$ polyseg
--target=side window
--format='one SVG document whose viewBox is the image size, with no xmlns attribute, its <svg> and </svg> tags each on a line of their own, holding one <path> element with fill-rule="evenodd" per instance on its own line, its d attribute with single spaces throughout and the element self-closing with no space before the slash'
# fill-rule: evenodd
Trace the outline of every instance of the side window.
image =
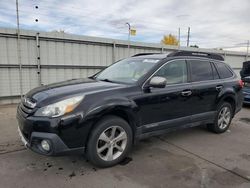
<svg viewBox="0 0 250 188">
<path fill-rule="evenodd" d="M 220 78 L 225 79 L 223 78 L 228 78 L 233 76 L 233 74 L 229 69 L 224 63 L 216 63 L 217 69 L 220 76 Z"/>
<path fill-rule="evenodd" d="M 191 77 L 193 82 L 200 81 L 213 80 L 213 74 L 212 67 L 210 63 L 211 62 L 206 61 L 196 60 L 189 60 L 190 64 L 191 72 Z"/>
<path fill-rule="evenodd" d="M 170 62 L 164 65 L 161 69 L 156 72 L 154 76 L 158 76 L 165 77 L 167 81 L 167 85 L 170 84 L 174 84 L 183 83 L 187 82 L 187 68 L 186 61 L 184 60 L 176 60 L 171 62 Z"/>
</svg>

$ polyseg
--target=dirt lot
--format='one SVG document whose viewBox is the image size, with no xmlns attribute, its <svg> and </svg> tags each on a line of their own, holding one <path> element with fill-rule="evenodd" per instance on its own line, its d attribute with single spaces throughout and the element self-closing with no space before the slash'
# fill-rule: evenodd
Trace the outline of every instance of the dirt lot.
<svg viewBox="0 0 250 188">
<path fill-rule="evenodd" d="M 188 187 L 192 188 L 199 187 L 236 187 L 245 188 L 250 187 L 250 107 L 244 107 L 240 113 L 235 117 L 230 128 L 226 133 L 219 135 L 208 132 L 204 127 L 200 127 L 192 128 L 176 132 L 169 133 L 159 137 L 155 137 L 139 142 L 134 148 L 129 158 L 119 165 L 112 168 L 104 169 L 98 169 L 94 167 L 85 160 L 83 156 L 48 157 L 39 155 L 25 149 L 20 142 L 17 130 L 17 123 L 15 117 L 16 105 L 10 106 L 0 106 L 0 130 L 1 134 L 0 141 L 0 187 L 11 187 L 15 188 L 32 187 L 105 187 L 109 188 L 116 187 L 168 187 L 181 188 Z"/>
</svg>

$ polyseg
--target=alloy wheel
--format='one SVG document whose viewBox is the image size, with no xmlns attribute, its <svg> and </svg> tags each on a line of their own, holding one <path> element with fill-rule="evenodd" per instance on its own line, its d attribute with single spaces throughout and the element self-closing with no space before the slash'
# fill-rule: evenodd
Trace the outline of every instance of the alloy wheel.
<svg viewBox="0 0 250 188">
<path fill-rule="evenodd" d="M 231 112 L 229 108 L 230 107 L 224 107 L 220 110 L 218 118 L 218 126 L 220 129 L 224 129 L 229 125 L 231 118 Z"/>
<path fill-rule="evenodd" d="M 100 158 L 105 161 L 112 161 L 116 159 L 121 156 L 125 149 L 127 145 L 127 134 L 123 128 L 119 126 L 112 126 L 108 128 L 101 133 L 97 141 L 96 147 L 97 153 Z"/>
</svg>

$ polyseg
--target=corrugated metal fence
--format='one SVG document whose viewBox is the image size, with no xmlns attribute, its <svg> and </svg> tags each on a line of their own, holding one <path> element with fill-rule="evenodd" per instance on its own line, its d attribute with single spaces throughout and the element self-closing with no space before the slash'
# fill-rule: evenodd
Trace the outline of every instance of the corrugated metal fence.
<svg viewBox="0 0 250 188">
<path fill-rule="evenodd" d="M 21 88 L 24 94 L 31 89 L 40 85 L 75 78 L 86 77 L 93 74 L 118 60 L 138 53 L 151 52 L 161 52 L 166 53 L 177 50 L 177 47 L 169 46 L 163 46 L 159 44 L 155 44 L 131 42 L 129 52 L 127 46 L 127 41 L 107 39 L 103 38 L 91 37 L 52 32 L 40 32 L 21 30 L 20 48 L 21 54 L 21 70 L 18 61 L 18 56 L 17 35 L 15 29 L 0 29 L 0 104 L 17 102 L 19 99 Z M 246 54 L 237 52 L 221 51 L 202 49 L 189 48 L 181 47 L 181 50 L 192 50 L 217 53 L 222 54 L 225 58 L 226 62 L 230 64 L 238 73 L 242 65 L 242 62 L 246 60 Z M 20 87 L 20 71 L 22 83 Z"/>
</svg>

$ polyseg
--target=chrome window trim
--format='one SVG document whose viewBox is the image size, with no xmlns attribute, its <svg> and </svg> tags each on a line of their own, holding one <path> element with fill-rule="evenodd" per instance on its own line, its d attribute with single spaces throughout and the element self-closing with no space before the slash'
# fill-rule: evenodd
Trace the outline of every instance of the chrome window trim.
<svg viewBox="0 0 250 188">
<path fill-rule="evenodd" d="M 143 83 L 141 88 L 143 89 L 145 85 L 154 75 L 154 74 L 164 66 L 169 63 L 177 60 L 184 60 L 187 64 L 187 60 L 195 60 L 206 61 L 210 63 L 223 63 L 227 66 L 230 66 L 228 65 L 224 62 L 218 61 L 213 61 L 213 60 L 211 61 L 210 59 L 206 60 L 202 59 L 201 60 L 199 59 L 195 59 L 189 58 L 191 59 L 175 59 L 168 61 L 161 66 L 155 71 L 151 74 L 151 76 L 146 79 L 147 80 L 143 82 L 145 83 Z M 198 81 L 193 82 L 193 81 L 182 83 L 168 85 L 167 84 L 165 88 L 171 86 L 184 85 L 199 83 L 209 82 L 213 81 L 211 82 L 220 81 L 218 80 L 222 81 L 226 81 L 235 77 L 236 75 L 231 69 L 231 68 L 229 69 L 232 74 L 232 76 L 228 78 L 220 79 L 222 78 L 210 80 Z M 187 68 L 188 70 L 188 65 Z"/>
<path fill-rule="evenodd" d="M 235 78 L 233 77 L 237 75 L 231 70 L 231 69 L 228 64 L 224 63 L 226 62 L 217 61 L 213 61 L 209 60 L 210 63 L 217 63 L 215 62 L 220 63 L 222 63 L 226 65 L 231 73 L 232 73 L 232 76 L 227 78 L 222 78 L 210 80 L 198 81 L 194 81 L 196 82 L 192 81 L 189 83 L 197 83 L 210 82 L 214 82 L 219 80 L 224 81 L 226 81 L 230 79 Z M 186 59 L 189 60 L 195 60 L 193 59 Z M 204 61 L 206 60 L 202 60 L 200 61 Z M 215 67 L 216 68 L 217 68 L 216 64 Z"/>
</svg>

